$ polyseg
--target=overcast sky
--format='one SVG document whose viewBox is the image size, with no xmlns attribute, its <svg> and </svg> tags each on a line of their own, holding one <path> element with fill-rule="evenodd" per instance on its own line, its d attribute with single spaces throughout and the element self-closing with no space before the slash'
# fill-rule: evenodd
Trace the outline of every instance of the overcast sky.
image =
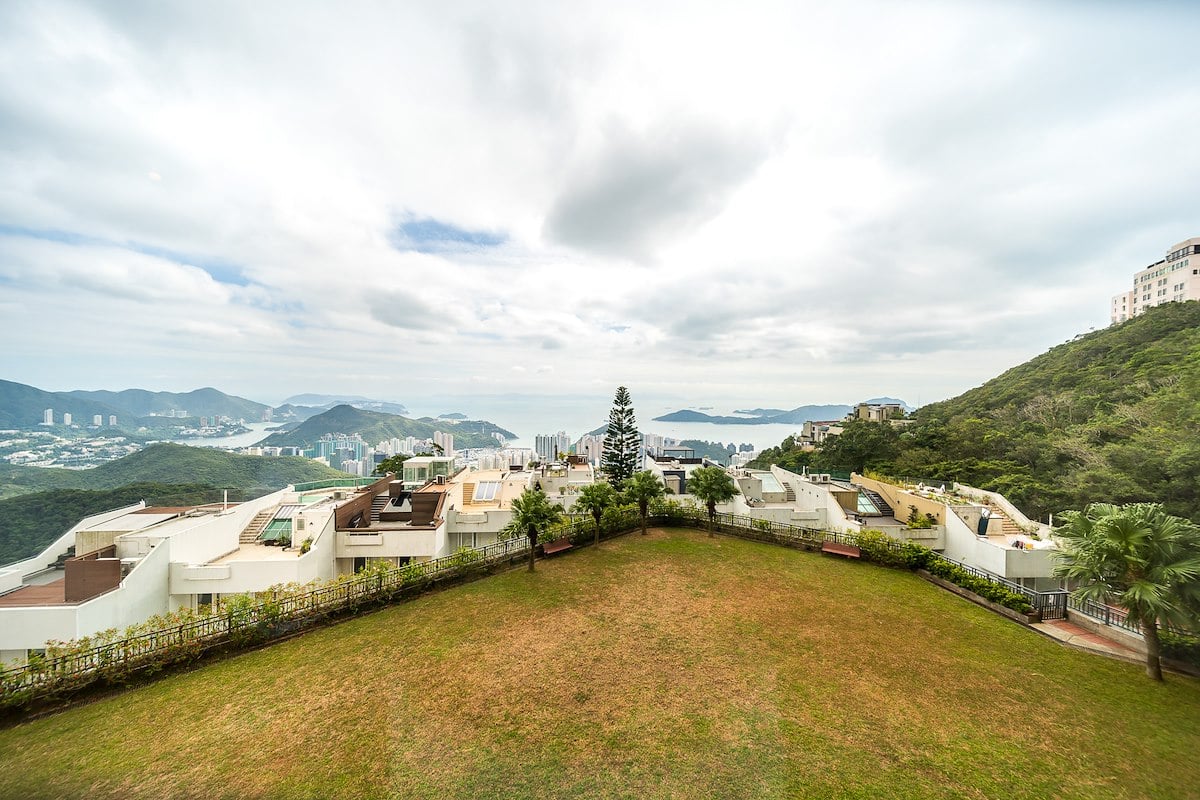
<svg viewBox="0 0 1200 800">
<path fill-rule="evenodd" d="M 514 394 L 594 397 L 603 411 L 618 383 L 659 406 L 786 407 L 890 395 L 921 404 L 955 395 L 1089 328 L 1107 325 L 1109 298 L 1177 241 L 1200 234 L 1200 60 L 1195 57 L 1198 5 L 1143 2 L 560 3 L 9 2 L 0 3 L 0 377 L 54 390 L 143 388 L 182 391 L 208 385 L 271 404 L 298 392 L 359 394 L 420 407 L 435 397 Z"/>
</svg>

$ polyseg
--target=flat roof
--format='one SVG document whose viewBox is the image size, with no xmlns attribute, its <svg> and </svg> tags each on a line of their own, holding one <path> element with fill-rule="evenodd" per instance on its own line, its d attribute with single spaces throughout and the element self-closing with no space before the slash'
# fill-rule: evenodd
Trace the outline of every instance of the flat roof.
<svg viewBox="0 0 1200 800">
<path fill-rule="evenodd" d="M 61 578 L 48 583 L 37 585 L 27 585 L 8 593 L 0 595 L 0 607 L 45 606 L 68 605 L 65 598 L 65 578 Z M 70 603 L 70 606 L 78 603 Z"/>
<path fill-rule="evenodd" d="M 155 512 L 150 509 L 144 509 L 78 529 L 80 531 L 107 532 L 129 532 L 138 531 L 179 517 L 182 513 L 176 512 Z"/>
<path fill-rule="evenodd" d="M 238 549 L 206 563 L 206 565 L 216 565 L 234 562 L 261 561 L 278 561 L 295 560 L 301 555 L 298 549 L 287 549 L 277 546 L 270 546 L 259 543 L 245 543 L 239 545 Z"/>
</svg>

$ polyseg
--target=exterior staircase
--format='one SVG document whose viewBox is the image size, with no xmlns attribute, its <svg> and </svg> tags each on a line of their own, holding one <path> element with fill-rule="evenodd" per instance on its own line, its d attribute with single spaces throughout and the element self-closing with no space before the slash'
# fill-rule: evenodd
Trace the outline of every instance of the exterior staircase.
<svg viewBox="0 0 1200 800">
<path fill-rule="evenodd" d="M 249 544 L 255 542 L 273 517 L 275 512 L 275 508 L 270 508 L 258 512 L 246 527 L 242 531 L 239 537 L 239 544 Z"/>
<path fill-rule="evenodd" d="M 869 499 L 870 499 L 883 516 L 894 516 L 894 510 L 879 493 L 862 487 L 859 487 L 861 493 Z"/>
<path fill-rule="evenodd" d="M 75 545 L 70 545 L 66 553 L 59 555 L 57 561 L 51 566 L 55 569 L 60 570 L 65 570 L 65 561 L 75 556 L 76 552 Z"/>
<path fill-rule="evenodd" d="M 380 513 L 387 505 L 390 501 L 389 494 L 380 494 L 373 498 L 370 515 L 371 523 L 378 522 Z"/>
<path fill-rule="evenodd" d="M 988 506 L 992 518 L 1001 520 L 1000 533 L 1013 536 L 1027 535 L 1025 531 L 1000 508 L 994 504 L 989 504 Z M 989 530 L 993 530 L 995 526 L 989 526 Z"/>
<path fill-rule="evenodd" d="M 792 503 L 796 502 L 796 493 L 794 488 L 790 482 L 781 482 L 785 491 L 785 498 L 787 502 Z"/>
</svg>

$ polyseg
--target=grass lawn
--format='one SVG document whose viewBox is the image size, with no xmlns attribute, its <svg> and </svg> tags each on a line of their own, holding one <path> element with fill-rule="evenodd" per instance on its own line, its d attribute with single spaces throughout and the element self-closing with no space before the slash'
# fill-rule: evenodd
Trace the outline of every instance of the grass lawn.
<svg viewBox="0 0 1200 800">
<path fill-rule="evenodd" d="M 514 571 L 370 615 L 0 733 L 0 797 L 526 797 L 1101 798 L 1200 797 L 1200 681 L 1171 675 L 1163 685 L 1145 679 L 1139 667 L 1069 650 L 905 573 L 690 530 L 628 536 L 539 564 L 535 575 Z"/>
</svg>

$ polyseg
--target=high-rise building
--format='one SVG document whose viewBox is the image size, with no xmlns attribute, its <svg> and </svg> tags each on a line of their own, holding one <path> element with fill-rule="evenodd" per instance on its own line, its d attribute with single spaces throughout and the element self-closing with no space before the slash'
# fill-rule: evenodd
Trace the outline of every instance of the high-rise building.
<svg viewBox="0 0 1200 800">
<path fill-rule="evenodd" d="M 568 453 L 570 448 L 570 439 L 564 431 L 553 434 L 540 434 L 535 436 L 535 452 L 540 460 L 546 462 L 558 460 L 560 453 Z"/>
<path fill-rule="evenodd" d="M 441 431 L 435 431 L 432 440 L 433 443 L 441 448 L 443 456 L 454 456 L 454 438 L 452 434 L 445 433 Z"/>
<path fill-rule="evenodd" d="M 599 465 L 601 460 L 604 446 L 604 437 L 589 434 L 585 434 L 575 445 L 576 454 L 587 459 L 588 462 L 594 465 Z"/>
<path fill-rule="evenodd" d="M 71 412 L 65 412 L 63 415 L 63 424 L 68 426 L 72 424 L 73 418 Z"/>
<path fill-rule="evenodd" d="M 117 426 L 117 415 L 109 415 L 108 422 L 109 426 Z"/>
<path fill-rule="evenodd" d="M 99 414 L 93 415 L 93 425 L 97 427 L 101 426 L 103 423 L 103 416 Z"/>
<path fill-rule="evenodd" d="M 1164 258 L 1133 274 L 1133 289 L 1113 296 L 1110 311 L 1110 320 L 1113 325 L 1144 312 L 1148 308 L 1170 302 L 1193 300 L 1200 300 L 1200 237 L 1194 237 L 1174 245 Z M 1190 263 L 1194 257 L 1197 263 Z"/>
<path fill-rule="evenodd" d="M 47 425 L 54 425 L 54 416 L 52 408 L 46 408 L 43 413 L 43 419 L 42 424 Z"/>
</svg>

